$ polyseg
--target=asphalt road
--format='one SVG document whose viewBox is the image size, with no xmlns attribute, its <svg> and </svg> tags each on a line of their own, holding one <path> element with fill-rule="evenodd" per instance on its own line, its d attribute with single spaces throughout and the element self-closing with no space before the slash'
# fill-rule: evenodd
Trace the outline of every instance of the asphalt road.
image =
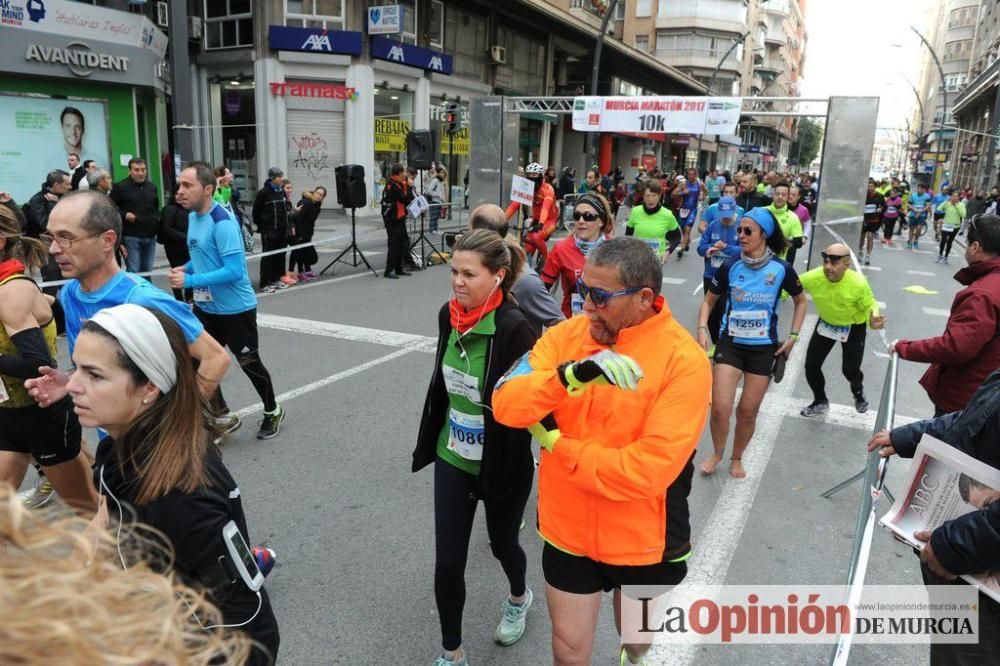
<svg viewBox="0 0 1000 666">
<path fill-rule="evenodd" d="M 440 637 L 433 595 L 432 473 L 410 473 L 410 460 L 432 364 L 437 311 L 449 296 L 448 269 L 435 266 L 403 280 L 385 280 L 342 264 L 320 281 L 260 297 L 260 347 L 288 416 L 277 438 L 263 443 L 254 439 L 260 407 L 248 379 L 234 366 L 223 383 L 229 404 L 244 413 L 245 425 L 227 440 L 223 456 L 240 486 L 253 541 L 267 543 L 277 551 L 279 563 L 266 582 L 282 631 L 280 664 L 429 664 L 440 653 Z M 839 351 L 834 350 L 826 365 L 830 400 L 841 404 L 827 417 L 807 421 L 797 411 L 811 400 L 802 372 L 805 338 L 792 357 L 785 382 L 772 387 L 745 462 L 750 478 L 737 482 L 724 473 L 695 479 L 691 502 L 694 549 L 689 578 L 700 583 L 843 583 L 846 578 L 861 487 L 857 483 L 829 500 L 818 497 L 822 491 L 862 468 L 887 364 L 882 339 L 870 333 L 863 367 L 873 410 L 863 417 L 854 413 L 847 384 L 839 373 Z M 530 587 L 537 593 L 524 638 L 513 647 L 501 648 L 492 642 L 506 581 L 490 550 L 480 511 L 470 548 L 464 632 L 466 649 L 472 664 L 550 663 L 550 631 L 541 572 L 541 541 L 528 527 L 523 533 Z M 965 263 L 957 246 L 949 267 L 934 264 L 934 254 L 878 248 L 868 273 L 878 299 L 886 303 L 888 337 L 917 339 L 941 333 L 957 284 L 950 276 Z M 692 648 L 659 644 L 651 655 L 651 664 L 823 664 L 829 659 L 829 646 L 715 646 Z M 700 298 L 702 260 L 694 254 L 666 265 L 664 291 L 674 315 L 693 330 Z M 918 560 L 880 528 L 875 533 L 868 583 L 919 584 Z M 900 364 L 897 415 L 927 417 L 934 410 L 917 382 L 925 367 L 904 362 Z M 926 664 L 926 646 L 856 646 L 852 664 Z M 608 600 L 603 607 L 593 664 L 618 664 L 618 643 Z M 360 243 L 380 274 L 385 258 L 382 226 L 369 220 L 358 222 Z M 349 227 L 340 218 L 322 223 L 316 237 L 331 240 L 319 256 L 328 262 L 349 236 Z M 897 491 L 906 463 L 890 464 L 889 488 Z M 834 239 L 830 229 L 819 229 L 813 256 Z M 852 241 L 858 237 L 857 223 L 832 228 Z M 917 283 L 940 293 L 917 296 L 902 290 Z M 706 426 L 696 463 L 712 451 Z M 787 302 L 780 316 L 786 333 L 792 309 Z M 527 525 L 533 524 L 535 497 L 527 510 Z"/>
</svg>

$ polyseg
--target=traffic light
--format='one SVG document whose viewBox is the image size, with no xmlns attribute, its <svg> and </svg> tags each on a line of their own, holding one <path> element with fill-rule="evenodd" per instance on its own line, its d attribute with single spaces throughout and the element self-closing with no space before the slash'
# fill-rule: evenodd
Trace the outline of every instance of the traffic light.
<svg viewBox="0 0 1000 666">
<path fill-rule="evenodd" d="M 459 105 L 453 102 L 449 104 L 448 108 L 445 115 L 445 119 L 447 127 L 446 131 L 448 135 L 453 135 L 457 134 L 460 128 L 459 111 Z"/>
</svg>

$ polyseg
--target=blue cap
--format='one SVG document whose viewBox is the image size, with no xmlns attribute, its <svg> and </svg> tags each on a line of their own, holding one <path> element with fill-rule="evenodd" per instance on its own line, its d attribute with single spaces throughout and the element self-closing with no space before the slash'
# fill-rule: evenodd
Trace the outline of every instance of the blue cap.
<svg viewBox="0 0 1000 666">
<path fill-rule="evenodd" d="M 775 231 L 776 221 L 774 216 L 771 211 L 764 207 L 756 207 L 744 213 L 743 218 L 749 218 L 761 227 L 766 237 L 770 237 Z"/>
<path fill-rule="evenodd" d="M 717 205 L 717 210 L 720 216 L 724 218 L 730 218 L 734 216 L 737 208 L 735 200 L 733 197 L 725 196 L 720 199 Z"/>
</svg>

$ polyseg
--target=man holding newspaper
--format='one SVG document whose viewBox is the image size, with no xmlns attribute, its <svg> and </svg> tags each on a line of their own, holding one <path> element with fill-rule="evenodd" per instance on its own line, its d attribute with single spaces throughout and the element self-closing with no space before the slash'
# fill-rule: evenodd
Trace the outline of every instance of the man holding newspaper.
<svg viewBox="0 0 1000 666">
<path fill-rule="evenodd" d="M 995 501 L 1000 494 L 975 480 L 969 480 L 963 475 L 965 482 L 959 481 L 958 488 L 963 500 L 978 509 L 943 523 L 932 531 L 919 531 L 913 536 L 926 544 L 920 552 L 921 570 L 926 585 L 964 584 L 957 576 L 1000 572 L 1000 501 Z M 962 410 L 877 433 L 868 444 L 869 451 L 879 450 L 881 456 L 886 457 L 895 454 L 909 458 L 917 454 L 917 445 L 925 434 L 943 441 L 974 459 L 996 469 L 1000 468 L 1000 370 L 995 370 L 985 381 Z M 931 644 L 931 664 L 979 664 L 991 662 L 1000 651 L 1000 602 L 980 592 L 979 645 Z"/>
</svg>

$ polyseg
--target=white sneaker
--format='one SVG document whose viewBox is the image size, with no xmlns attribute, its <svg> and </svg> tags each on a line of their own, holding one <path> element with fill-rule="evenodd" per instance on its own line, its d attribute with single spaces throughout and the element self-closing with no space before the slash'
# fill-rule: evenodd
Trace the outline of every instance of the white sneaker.
<svg viewBox="0 0 1000 666">
<path fill-rule="evenodd" d="M 533 602 L 533 594 L 530 589 L 526 589 L 525 600 L 520 604 L 511 603 L 509 596 L 502 602 L 502 616 L 495 633 L 495 641 L 501 645 L 506 646 L 511 645 L 521 638 L 525 630 L 527 612 Z"/>
<path fill-rule="evenodd" d="M 44 476 L 40 475 L 31 489 L 19 493 L 18 497 L 23 503 L 26 508 L 32 509 L 41 507 L 50 501 L 54 495 L 54 489 L 50 481 Z"/>
</svg>

